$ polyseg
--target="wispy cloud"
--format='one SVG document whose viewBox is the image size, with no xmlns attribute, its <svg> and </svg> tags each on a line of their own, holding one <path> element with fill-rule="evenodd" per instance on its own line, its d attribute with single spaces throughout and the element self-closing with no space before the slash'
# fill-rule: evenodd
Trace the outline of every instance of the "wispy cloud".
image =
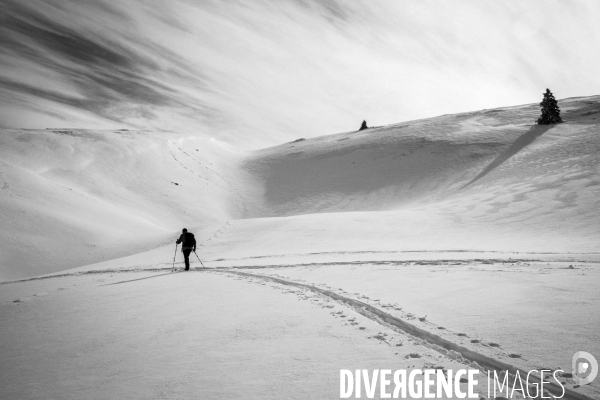
<svg viewBox="0 0 600 400">
<path fill-rule="evenodd" d="M 3 0 L 0 4 L 0 125 L 31 127 L 78 125 L 87 127 L 127 125 L 211 135 L 249 149 L 298 138 L 355 129 L 363 119 L 377 125 L 459 111 L 538 101 L 542 91 L 549 86 L 559 98 L 600 93 L 600 83 L 595 77 L 600 60 L 599 3 L 546 1 L 516 2 L 472 1 L 326 1 L 308 0 L 256 1 L 196 1 L 188 0 L 116 3 L 99 1 Z"/>
</svg>

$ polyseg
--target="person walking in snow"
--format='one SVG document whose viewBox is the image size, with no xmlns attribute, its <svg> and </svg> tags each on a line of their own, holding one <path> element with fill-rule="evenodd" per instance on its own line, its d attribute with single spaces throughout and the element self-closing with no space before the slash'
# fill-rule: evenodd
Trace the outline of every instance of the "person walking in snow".
<svg viewBox="0 0 600 400">
<path fill-rule="evenodd" d="M 189 232 L 184 228 L 180 237 L 176 242 L 176 244 L 182 244 L 182 252 L 184 256 L 185 262 L 185 271 L 189 271 L 190 265 L 189 260 L 189 256 L 192 251 L 195 252 L 196 248 L 196 241 L 193 233 Z"/>
</svg>

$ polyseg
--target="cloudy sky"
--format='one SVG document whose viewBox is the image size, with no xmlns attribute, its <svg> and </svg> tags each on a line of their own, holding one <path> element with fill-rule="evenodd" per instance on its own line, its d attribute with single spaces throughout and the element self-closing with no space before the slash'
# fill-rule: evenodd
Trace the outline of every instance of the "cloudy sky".
<svg viewBox="0 0 600 400">
<path fill-rule="evenodd" d="M 371 125 L 381 125 L 443 114 L 541 101 L 542 92 L 549 86 L 557 98 L 600 94 L 598 70 L 600 63 L 600 2 L 596 0 L 534 1 L 279 0 L 275 1 L 241 0 L 104 1 L 100 0 L 0 0 L 0 127 L 41 128 L 54 127 L 162 129 L 215 137 L 247 150 L 296 139 L 357 129 L 364 118 Z"/>
</svg>

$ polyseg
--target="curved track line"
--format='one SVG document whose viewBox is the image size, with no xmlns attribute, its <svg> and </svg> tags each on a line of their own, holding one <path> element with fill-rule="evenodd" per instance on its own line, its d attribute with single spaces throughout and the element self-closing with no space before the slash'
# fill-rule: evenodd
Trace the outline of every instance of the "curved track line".
<svg viewBox="0 0 600 400">
<path fill-rule="evenodd" d="M 143 280 L 162 276 L 175 274 L 176 273 L 181 271 L 173 271 L 166 273 L 162 274 L 154 275 L 147 277 L 134 279 L 122 281 L 106 284 L 100 285 L 101 286 L 109 286 L 114 285 L 131 282 Z"/>
<path fill-rule="evenodd" d="M 343 303 L 362 315 L 380 324 L 384 322 L 428 343 L 435 351 L 441 348 L 458 353 L 466 360 L 474 362 L 488 370 L 500 372 L 508 371 L 512 379 L 517 372 L 521 377 L 526 376 L 528 372 L 481 354 L 452 342 L 391 315 L 377 308 L 363 302 L 349 298 L 315 286 L 290 281 L 265 275 L 253 274 L 228 270 L 224 270 L 223 272 L 267 280 L 294 287 L 304 288 L 321 294 Z M 564 387 L 564 399 L 583 400 L 592 400 L 592 398 Z M 563 388 L 556 384 L 545 381 L 544 388 L 554 395 L 559 396 L 563 395 Z M 539 385 L 541 379 L 531 374 L 528 378 Z M 441 352 L 445 356 L 449 355 L 445 352 Z M 515 381 L 509 378 L 510 383 Z"/>
</svg>

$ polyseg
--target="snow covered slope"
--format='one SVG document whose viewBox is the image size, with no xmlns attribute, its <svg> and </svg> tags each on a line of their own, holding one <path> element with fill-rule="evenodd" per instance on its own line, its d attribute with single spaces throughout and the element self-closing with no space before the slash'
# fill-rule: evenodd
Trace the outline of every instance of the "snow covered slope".
<svg viewBox="0 0 600 400">
<path fill-rule="evenodd" d="M 199 237 L 203 254 L 211 260 L 305 253 L 375 251 L 454 250 L 597 252 L 600 241 L 600 96 L 560 100 L 565 123 L 546 127 L 532 125 L 540 112 L 537 104 L 450 115 L 298 141 L 246 154 L 210 139 L 159 132 L 62 130 L 30 131 L 3 131 L 0 137 L 1 185 L 0 280 L 66 269 L 153 249 L 168 261 L 172 240 L 183 226 L 193 229 Z"/>
<path fill-rule="evenodd" d="M 531 125 L 540 112 L 536 104 L 451 115 L 295 142 L 257 152 L 246 161 L 245 167 L 263 180 L 264 188 L 262 207 L 249 213 L 256 217 L 276 217 L 314 213 L 329 213 L 318 216 L 289 218 L 285 222 L 274 218 L 266 222 L 274 230 L 283 225 L 297 238 L 318 238 L 326 246 L 338 246 L 338 238 L 343 237 L 346 249 L 366 246 L 382 250 L 457 249 L 544 251 L 599 251 L 600 238 L 600 97 L 561 100 L 565 123 L 552 126 Z M 247 229 L 249 221 L 239 221 L 239 230 Z"/>
<path fill-rule="evenodd" d="M 2 132 L 0 136 L 0 278 L 24 276 L 56 271 L 131 254 L 152 248 L 170 238 L 184 226 L 192 227 L 199 224 L 209 229 L 211 223 L 244 216 L 244 205 L 236 188 L 235 179 L 240 176 L 235 167 L 240 153 L 227 145 L 208 138 L 196 137 L 181 137 L 173 134 L 137 131 L 48 130 L 41 131 L 14 130 Z"/>
<path fill-rule="evenodd" d="M 246 154 L 209 138 L 140 131 L 4 131 L 0 137 L 0 279 L 78 268 L 52 277 L 1 283 L 0 288 L 0 354 L 0 369 L 7 371 L 0 383 L 0 398 L 110 398 L 128 396 L 135 398 L 338 398 L 338 369 L 491 367 L 499 362 L 523 370 L 546 368 L 568 371 L 571 356 L 582 349 L 598 355 L 599 327 L 598 309 L 600 156 L 600 97 L 561 100 L 565 123 L 550 127 L 532 126 L 539 108 L 531 105 L 459 114 L 300 141 Z M 194 259 L 190 273 L 171 273 L 175 237 L 184 225 L 196 233 L 205 269 Z M 598 381 L 581 387 L 565 374 L 561 377 L 571 399 L 598 399 Z M 446 349 L 459 349 L 467 359 Z M 486 387 L 476 388 L 485 397 Z"/>
</svg>

